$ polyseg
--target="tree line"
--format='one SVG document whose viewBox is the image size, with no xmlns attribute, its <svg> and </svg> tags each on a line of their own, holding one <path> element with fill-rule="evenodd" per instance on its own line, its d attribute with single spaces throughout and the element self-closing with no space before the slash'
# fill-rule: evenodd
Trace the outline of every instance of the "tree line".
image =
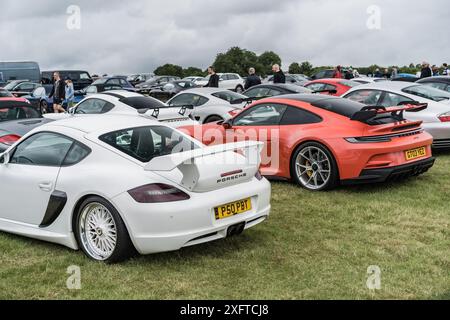
<svg viewBox="0 0 450 320">
<path fill-rule="evenodd" d="M 250 67 L 254 67 L 258 75 L 265 77 L 272 74 L 271 68 L 273 64 L 277 64 L 282 65 L 282 61 L 279 55 L 272 51 L 267 51 L 259 55 L 249 50 L 236 47 L 232 47 L 226 52 L 217 54 L 217 55 L 212 65 L 218 73 L 225 72 L 239 73 L 242 76 L 246 76 Z M 195 67 L 182 68 L 184 67 L 168 63 L 160 66 L 154 70 L 155 75 L 169 75 L 181 77 L 194 76 L 206 76 L 208 71 Z M 347 66 L 353 69 L 357 69 L 360 74 L 365 74 L 374 73 L 376 69 L 382 70 L 386 68 L 390 69 L 396 67 L 399 73 L 410 73 L 414 74 L 421 70 L 421 65 L 412 63 L 406 66 L 382 66 L 374 64 L 367 67 L 361 67 Z M 289 65 L 286 71 L 292 74 L 303 74 L 310 76 L 320 70 L 334 68 L 335 66 L 314 66 L 308 61 L 302 62 L 294 62 Z"/>
</svg>

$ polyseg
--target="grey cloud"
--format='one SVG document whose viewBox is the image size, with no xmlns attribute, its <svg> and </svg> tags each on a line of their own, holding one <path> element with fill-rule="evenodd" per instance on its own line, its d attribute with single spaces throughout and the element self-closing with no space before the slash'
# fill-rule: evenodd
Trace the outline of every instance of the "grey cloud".
<svg viewBox="0 0 450 320">
<path fill-rule="evenodd" d="M 204 68 L 212 62 L 216 54 L 236 45 L 260 53 L 266 50 L 272 50 L 280 54 L 284 62 L 284 67 L 291 62 L 309 60 L 315 65 L 368 65 L 374 63 L 386 65 L 416 63 L 425 59 L 437 64 L 450 60 L 450 41 L 446 35 L 450 5 L 447 0 L 413 1 L 402 0 L 394 1 L 382 0 L 342 1 L 308 0 L 304 1 L 238 0 L 217 1 L 205 0 L 112 1 L 90 0 L 66 1 L 54 0 L 26 1 L 2 0 L 2 8 L 0 12 L 0 36 L 3 40 L 0 60 L 37 60 L 43 69 L 57 67 L 86 69 L 92 72 L 127 73 L 142 71 L 151 71 L 157 66 L 167 62 Z M 67 8 L 71 4 L 80 5 L 82 12 L 82 30 L 71 31 L 66 28 Z M 381 30 L 367 30 L 366 23 L 368 18 L 367 7 L 374 4 L 381 8 Z"/>
</svg>

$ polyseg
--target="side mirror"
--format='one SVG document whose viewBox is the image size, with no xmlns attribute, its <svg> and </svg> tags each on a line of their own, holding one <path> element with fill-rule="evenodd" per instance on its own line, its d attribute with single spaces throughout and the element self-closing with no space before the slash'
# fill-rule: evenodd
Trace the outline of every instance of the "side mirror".
<svg viewBox="0 0 450 320">
<path fill-rule="evenodd" d="M 232 129 L 233 125 L 232 127 L 232 123 L 231 119 L 229 119 L 225 121 L 222 124 L 222 125 L 224 128 L 225 129 Z"/>
<path fill-rule="evenodd" d="M 4 165 L 8 163 L 10 159 L 10 156 L 8 152 L 3 152 L 5 153 L 0 154 L 0 165 Z"/>
</svg>

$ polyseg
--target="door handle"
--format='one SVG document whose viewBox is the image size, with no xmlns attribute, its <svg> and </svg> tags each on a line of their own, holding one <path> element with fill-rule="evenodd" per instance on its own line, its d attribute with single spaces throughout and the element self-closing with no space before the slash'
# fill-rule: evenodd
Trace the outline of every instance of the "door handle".
<svg viewBox="0 0 450 320">
<path fill-rule="evenodd" d="M 43 191 L 48 192 L 52 191 L 53 183 L 51 182 L 44 182 L 39 184 L 39 188 Z"/>
</svg>

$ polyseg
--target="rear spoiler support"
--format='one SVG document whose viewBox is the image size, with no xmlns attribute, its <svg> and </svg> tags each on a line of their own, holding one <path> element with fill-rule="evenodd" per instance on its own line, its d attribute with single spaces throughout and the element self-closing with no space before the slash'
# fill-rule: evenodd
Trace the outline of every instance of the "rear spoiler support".
<svg viewBox="0 0 450 320">
<path fill-rule="evenodd" d="M 381 114 L 389 114 L 400 121 L 405 120 L 403 116 L 405 112 L 418 112 L 423 110 L 428 107 L 428 103 L 420 103 L 416 101 L 409 102 L 401 102 L 396 106 L 391 107 L 377 106 L 364 106 L 361 110 L 356 112 L 352 115 L 350 119 L 357 121 L 365 122 Z"/>
</svg>

